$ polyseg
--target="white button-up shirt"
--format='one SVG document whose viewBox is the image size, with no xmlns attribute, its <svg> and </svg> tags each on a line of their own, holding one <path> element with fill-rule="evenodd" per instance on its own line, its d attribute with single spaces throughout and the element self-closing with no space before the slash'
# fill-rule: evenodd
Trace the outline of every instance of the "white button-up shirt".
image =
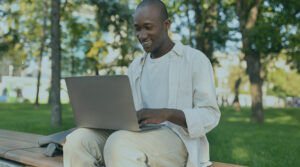
<svg viewBox="0 0 300 167">
<path fill-rule="evenodd" d="M 206 137 L 206 133 L 213 129 L 218 123 L 221 115 L 217 104 L 213 71 L 211 64 L 208 58 L 200 51 L 184 45 L 179 42 L 176 42 L 174 47 L 170 52 L 174 52 L 173 56 L 169 56 L 169 90 L 168 108 L 179 109 L 183 111 L 185 115 L 187 125 L 187 129 L 169 122 L 168 126 L 181 138 L 185 145 L 188 153 L 187 167 L 205 167 L 211 165 L 209 158 L 209 144 Z M 135 108 L 137 111 L 143 108 L 143 104 L 141 96 L 141 76 L 147 52 L 144 55 L 137 58 L 131 63 L 128 70 L 128 74 L 133 95 Z"/>
</svg>

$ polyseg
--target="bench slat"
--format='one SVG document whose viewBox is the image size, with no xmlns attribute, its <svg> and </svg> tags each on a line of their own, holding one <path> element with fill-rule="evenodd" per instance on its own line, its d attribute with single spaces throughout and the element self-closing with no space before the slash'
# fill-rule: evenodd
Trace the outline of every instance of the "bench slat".
<svg viewBox="0 0 300 167">
<path fill-rule="evenodd" d="M 3 156 L 7 151 L 12 150 L 24 148 L 27 148 L 38 147 L 38 145 L 33 143 L 24 142 L 24 141 L 13 140 L 5 138 L 1 138 L 0 136 L 0 156 Z"/>
<path fill-rule="evenodd" d="M 62 156 L 52 157 L 47 157 L 42 154 L 43 148 L 40 148 L 40 152 L 31 151 L 30 149 L 22 150 L 18 150 L 10 151 L 6 153 L 4 158 L 19 162 L 29 165 L 40 167 L 63 167 L 63 161 Z"/>
<path fill-rule="evenodd" d="M 23 141 L 30 143 L 37 143 L 37 142 L 40 137 L 42 137 L 42 135 L 27 133 L 21 132 L 17 132 L 13 131 L 5 130 L 0 129 L 0 138 L 5 138 L 14 140 Z"/>
<path fill-rule="evenodd" d="M 34 147 L 38 147 L 40 146 L 36 143 L 30 143 L 22 141 L 8 139 L 6 138 L 0 138 L 0 145 L 11 149 L 22 148 Z"/>
<path fill-rule="evenodd" d="M 19 132 L 4 130 L 0 130 L 0 157 L 17 162 L 19 162 L 28 165 L 40 167 L 62 167 L 63 165 L 63 161 L 62 156 L 52 157 L 48 157 L 43 154 L 45 148 L 40 148 L 38 144 L 38 139 L 43 136 L 34 134 Z"/>
<path fill-rule="evenodd" d="M 245 167 L 247 166 L 243 166 L 231 164 L 216 162 L 212 162 L 214 163 L 209 167 Z"/>
</svg>

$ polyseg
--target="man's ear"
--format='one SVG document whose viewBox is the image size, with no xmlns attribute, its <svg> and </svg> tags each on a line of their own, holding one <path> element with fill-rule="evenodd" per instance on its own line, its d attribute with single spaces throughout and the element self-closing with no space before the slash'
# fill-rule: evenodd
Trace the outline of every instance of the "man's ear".
<svg viewBox="0 0 300 167">
<path fill-rule="evenodd" d="M 166 19 L 164 23 L 167 30 L 169 29 L 171 24 L 171 20 L 170 19 Z"/>
</svg>

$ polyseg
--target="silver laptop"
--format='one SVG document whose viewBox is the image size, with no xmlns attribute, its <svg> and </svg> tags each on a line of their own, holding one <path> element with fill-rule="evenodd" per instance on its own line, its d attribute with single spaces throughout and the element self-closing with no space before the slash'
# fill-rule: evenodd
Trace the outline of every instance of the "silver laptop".
<svg viewBox="0 0 300 167">
<path fill-rule="evenodd" d="M 117 75 L 113 76 L 94 76 L 72 77 L 65 78 L 66 83 L 68 91 L 70 102 L 72 109 L 74 115 L 75 123 L 78 127 L 95 128 L 103 129 L 124 130 L 138 131 L 158 128 L 164 125 L 159 124 L 149 125 L 140 128 L 138 122 L 135 109 L 130 85 L 129 81 L 128 76 L 124 75 Z"/>
</svg>

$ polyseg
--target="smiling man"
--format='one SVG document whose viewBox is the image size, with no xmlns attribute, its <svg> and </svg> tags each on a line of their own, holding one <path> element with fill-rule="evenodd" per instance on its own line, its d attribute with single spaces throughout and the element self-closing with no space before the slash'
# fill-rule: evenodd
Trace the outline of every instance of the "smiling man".
<svg viewBox="0 0 300 167">
<path fill-rule="evenodd" d="M 140 125 L 141 126 L 148 124 L 164 124 L 163 128 L 142 132 L 133 132 L 121 130 L 112 133 L 104 130 L 78 129 L 72 133 L 67 137 L 67 141 L 64 147 L 64 166 L 99 166 L 105 163 L 106 167 L 205 167 L 211 165 L 209 158 L 209 145 L 206 137 L 206 133 L 213 129 L 218 123 L 220 118 L 220 112 L 216 100 L 213 72 L 211 64 L 207 57 L 202 52 L 184 45 L 179 42 L 174 43 L 168 36 L 168 32 L 171 22 L 168 18 L 168 14 L 165 5 L 159 0 L 143 0 L 138 6 L 134 15 L 134 24 L 137 38 L 145 51 L 143 55 L 135 59 L 131 64 L 128 71 L 135 107 Z"/>
</svg>

